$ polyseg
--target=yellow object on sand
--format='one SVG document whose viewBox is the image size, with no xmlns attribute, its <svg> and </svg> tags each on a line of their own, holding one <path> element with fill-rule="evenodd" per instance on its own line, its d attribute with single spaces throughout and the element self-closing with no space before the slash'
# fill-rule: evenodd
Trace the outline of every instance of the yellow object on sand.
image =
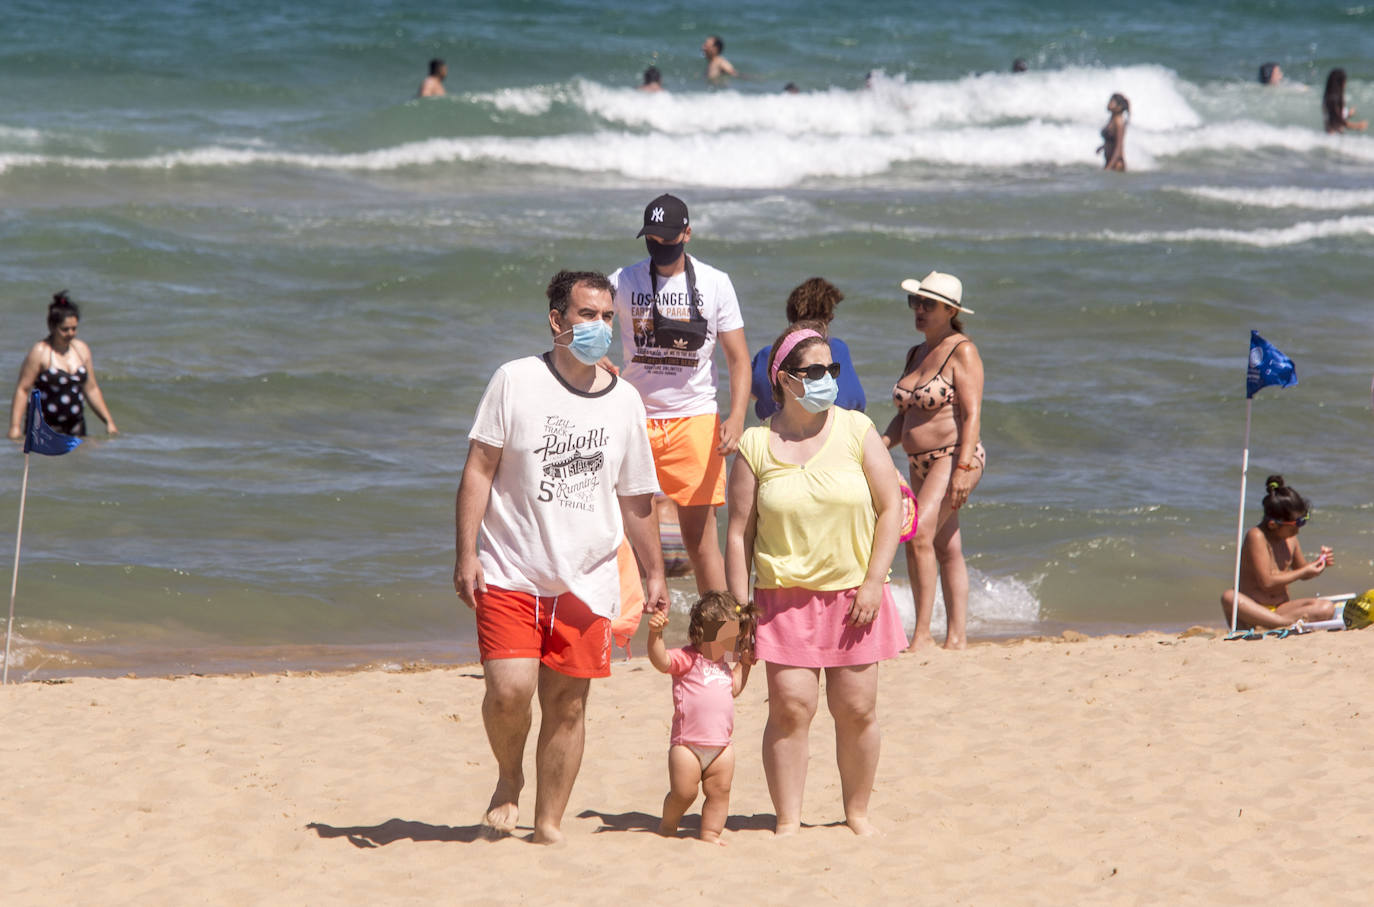
<svg viewBox="0 0 1374 907">
<path fill-rule="evenodd" d="M 1364 628 L 1374 622 L 1374 588 L 1345 603 L 1342 615 L 1346 628 L 1351 630 Z"/>
</svg>

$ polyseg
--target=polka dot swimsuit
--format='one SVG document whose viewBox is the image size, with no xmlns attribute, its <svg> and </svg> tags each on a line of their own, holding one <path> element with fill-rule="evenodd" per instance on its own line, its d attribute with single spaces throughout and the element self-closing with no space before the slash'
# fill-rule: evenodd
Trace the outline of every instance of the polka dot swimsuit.
<svg viewBox="0 0 1374 907">
<path fill-rule="evenodd" d="M 84 398 L 83 387 L 89 372 L 83 364 L 74 373 L 55 367 L 52 363 L 52 353 L 50 349 L 49 366 L 40 371 L 35 380 L 35 387 L 39 390 L 44 420 L 49 427 L 61 433 L 82 436 L 86 434 L 84 418 Z"/>
</svg>

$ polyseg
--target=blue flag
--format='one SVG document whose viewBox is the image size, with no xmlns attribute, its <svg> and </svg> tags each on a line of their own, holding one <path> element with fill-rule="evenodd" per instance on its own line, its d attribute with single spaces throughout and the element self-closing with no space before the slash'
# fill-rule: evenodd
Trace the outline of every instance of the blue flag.
<svg viewBox="0 0 1374 907">
<path fill-rule="evenodd" d="M 1256 331 L 1252 330 L 1248 363 L 1246 387 L 1248 400 L 1264 387 L 1274 385 L 1284 387 L 1291 387 L 1298 384 L 1294 363 L 1283 353 L 1259 335 Z"/>
<path fill-rule="evenodd" d="M 57 432 L 48 426 L 42 417 L 40 392 L 35 389 L 31 393 L 26 416 L 24 454 L 32 452 L 53 456 L 66 454 L 82 443 L 82 439 Z"/>
</svg>

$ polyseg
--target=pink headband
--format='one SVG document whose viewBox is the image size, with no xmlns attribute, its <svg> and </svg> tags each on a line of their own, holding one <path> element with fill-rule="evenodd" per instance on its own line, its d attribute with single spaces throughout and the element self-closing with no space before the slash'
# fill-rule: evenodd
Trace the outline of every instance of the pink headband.
<svg viewBox="0 0 1374 907">
<path fill-rule="evenodd" d="M 775 385 L 778 371 L 781 364 L 796 346 L 804 340 L 810 338 L 826 339 L 820 333 L 811 329 L 801 329 L 788 334 L 781 343 L 774 357 L 770 372 L 770 383 Z"/>
</svg>

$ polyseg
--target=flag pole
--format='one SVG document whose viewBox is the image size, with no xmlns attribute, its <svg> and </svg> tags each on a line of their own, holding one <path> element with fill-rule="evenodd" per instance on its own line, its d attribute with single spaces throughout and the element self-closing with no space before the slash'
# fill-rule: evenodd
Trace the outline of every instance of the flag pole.
<svg viewBox="0 0 1374 907">
<path fill-rule="evenodd" d="M 0 685 L 7 685 L 10 662 L 11 641 L 13 628 L 17 580 L 26 499 L 30 454 L 26 452 L 24 459 L 24 469 L 22 483 L 15 551 L 10 594 L 4 657 L 3 676 L 0 680 Z"/>
<path fill-rule="evenodd" d="M 1236 557 L 1232 590 L 1233 596 L 1230 625 L 1230 632 L 1235 634 L 1237 626 L 1240 570 L 1244 530 L 1245 499 L 1251 429 L 1252 399 L 1247 395 L 1244 445 L 1243 452 L 1240 497 L 1236 542 Z"/>
</svg>

